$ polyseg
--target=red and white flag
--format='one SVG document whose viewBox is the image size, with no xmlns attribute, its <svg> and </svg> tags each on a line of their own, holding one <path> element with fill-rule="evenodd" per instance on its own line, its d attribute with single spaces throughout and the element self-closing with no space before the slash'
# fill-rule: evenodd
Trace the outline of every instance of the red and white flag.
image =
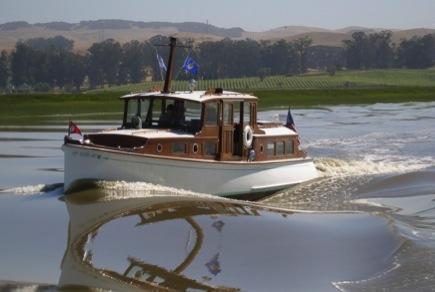
<svg viewBox="0 0 435 292">
<path fill-rule="evenodd" d="M 68 136 L 70 136 L 72 134 L 78 134 L 82 136 L 82 133 L 79 127 L 71 121 L 69 121 Z"/>
</svg>

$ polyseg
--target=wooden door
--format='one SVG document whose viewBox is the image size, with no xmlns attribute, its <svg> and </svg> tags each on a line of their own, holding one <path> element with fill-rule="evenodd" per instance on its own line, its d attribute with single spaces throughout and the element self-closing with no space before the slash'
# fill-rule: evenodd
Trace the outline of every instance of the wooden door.
<svg viewBox="0 0 435 292">
<path fill-rule="evenodd" d="M 223 102 L 221 106 L 222 106 L 221 115 L 220 122 L 221 120 L 220 127 L 220 160 L 229 160 L 233 157 L 234 149 L 234 133 L 233 110 L 233 103 Z"/>
</svg>

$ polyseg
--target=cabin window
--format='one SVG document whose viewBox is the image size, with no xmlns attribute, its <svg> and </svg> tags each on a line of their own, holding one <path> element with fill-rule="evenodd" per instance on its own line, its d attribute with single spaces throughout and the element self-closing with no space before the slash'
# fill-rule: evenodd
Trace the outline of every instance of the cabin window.
<svg viewBox="0 0 435 292">
<path fill-rule="evenodd" d="M 246 102 L 244 102 L 243 105 L 243 111 L 244 115 L 243 120 L 244 124 L 250 124 L 251 118 L 251 108 L 250 103 Z"/>
<path fill-rule="evenodd" d="M 285 145 L 284 141 L 280 141 L 276 143 L 276 155 L 284 155 L 284 143 Z"/>
<path fill-rule="evenodd" d="M 182 105 L 180 108 L 180 104 L 175 102 L 173 99 L 164 99 L 162 100 L 161 109 L 161 113 L 159 117 L 158 123 L 159 127 L 168 128 L 178 128 L 181 126 L 182 114 L 183 114 Z"/>
<path fill-rule="evenodd" d="M 267 145 L 267 154 L 268 156 L 272 156 L 275 155 L 275 143 L 273 142 L 269 142 Z"/>
<path fill-rule="evenodd" d="M 223 119 L 224 121 L 224 125 L 232 125 L 233 123 L 232 118 L 232 114 L 231 112 L 232 108 L 232 104 L 225 103 L 224 106 L 224 115 Z"/>
<path fill-rule="evenodd" d="M 217 146 L 215 142 L 205 142 L 204 147 L 205 156 L 206 155 L 216 155 L 217 151 Z"/>
<path fill-rule="evenodd" d="M 147 119 L 149 109 L 150 105 L 150 100 L 148 99 L 143 99 L 140 104 L 141 118 L 144 124 Z"/>
<path fill-rule="evenodd" d="M 161 99 L 155 99 L 153 100 L 152 109 L 152 124 L 153 126 L 157 126 L 162 114 L 162 106 L 163 100 Z"/>
<path fill-rule="evenodd" d="M 156 149 L 158 153 L 161 153 L 163 149 L 163 148 L 161 144 L 157 144 Z"/>
<path fill-rule="evenodd" d="M 295 153 L 294 152 L 294 147 L 293 140 L 289 139 L 291 140 L 287 140 L 286 143 L 286 153 L 289 154 Z"/>
<path fill-rule="evenodd" d="M 234 123 L 236 124 L 240 124 L 240 104 L 242 103 L 238 102 L 235 102 L 233 105 L 233 111 Z"/>
<path fill-rule="evenodd" d="M 217 125 L 218 117 L 218 107 L 217 103 L 213 102 L 214 103 L 206 103 L 205 107 L 206 111 L 206 125 L 208 125 L 212 126 Z"/>
<path fill-rule="evenodd" d="M 128 124 L 127 127 L 131 127 L 135 126 L 133 125 L 138 114 L 138 100 L 129 100 L 127 104 L 126 117 L 126 124 Z"/>
<path fill-rule="evenodd" d="M 185 154 L 186 150 L 186 144 L 184 143 L 178 142 L 176 142 L 172 144 L 172 153 L 177 154 Z"/>
<path fill-rule="evenodd" d="M 199 102 L 185 101 L 184 104 L 184 118 L 185 126 L 192 132 L 196 132 L 200 130 L 201 126 L 201 105 Z"/>
</svg>

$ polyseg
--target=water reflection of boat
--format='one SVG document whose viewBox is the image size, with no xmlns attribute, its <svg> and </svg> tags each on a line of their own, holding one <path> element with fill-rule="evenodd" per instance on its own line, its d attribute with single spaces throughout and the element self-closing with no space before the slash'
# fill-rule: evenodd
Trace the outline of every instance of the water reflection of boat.
<svg viewBox="0 0 435 292">
<path fill-rule="evenodd" d="M 388 220 L 366 214 L 347 213 L 335 214 L 306 214 L 271 208 L 256 204 L 236 202 L 218 198 L 158 195 L 152 195 L 141 198 L 119 199 L 108 199 L 107 194 L 98 195 L 96 189 L 72 194 L 65 197 L 70 220 L 68 232 L 68 245 L 61 265 L 62 273 L 59 282 L 60 287 L 82 286 L 124 291 L 155 290 L 197 290 L 201 291 L 218 290 L 231 291 L 239 288 L 245 290 L 268 290 L 323 291 L 330 290 L 333 281 L 364 278 L 390 268 L 391 260 L 383 255 L 393 255 L 401 243 L 395 236 Z"/>
<path fill-rule="evenodd" d="M 120 97 L 124 103 L 124 116 L 121 128 L 85 135 L 82 140 L 72 140 L 67 136 L 62 148 L 65 154 L 65 189 L 71 189 L 78 181 L 88 179 L 142 181 L 205 193 L 209 193 L 224 196 L 258 193 L 267 193 L 283 189 L 294 184 L 315 178 L 317 174 L 313 163 L 299 147 L 299 139 L 296 131 L 279 123 L 263 122 L 257 121 L 257 97 L 248 94 L 224 91 L 220 88 L 206 91 L 171 92 L 170 85 L 172 62 L 169 61 L 164 89 L 160 91 L 130 94 Z M 171 60 L 176 41 L 172 38 L 170 60 Z"/>
<path fill-rule="evenodd" d="M 192 289 L 196 291 L 208 291 L 212 290 L 227 291 L 237 291 L 237 289 L 214 285 L 185 277 L 182 273 L 192 263 L 202 247 L 204 238 L 203 230 L 195 221 L 193 217 L 201 215 L 209 215 L 225 214 L 233 216 L 246 215 L 259 215 L 255 209 L 241 205 L 233 204 L 223 201 L 214 201 L 206 199 L 191 201 L 191 198 L 175 197 L 150 197 L 145 199 L 129 199 L 110 201 L 93 200 L 92 196 L 82 197 L 77 200 L 72 196 L 65 198 L 70 216 L 70 223 L 68 233 L 68 246 L 62 262 L 62 273 L 59 283 L 59 287 L 73 287 L 81 286 L 128 291 L 132 290 L 155 289 L 186 291 Z M 148 224 L 179 219 L 185 220 L 195 232 L 195 244 L 182 262 L 175 268 L 170 270 L 155 264 L 150 264 L 131 256 L 127 257 L 128 265 L 122 273 L 106 269 L 99 269 L 93 266 L 93 251 L 88 249 L 86 245 L 98 234 L 98 230 L 105 224 L 120 217 L 128 217 L 130 216 L 138 216 L 137 227 Z"/>
</svg>

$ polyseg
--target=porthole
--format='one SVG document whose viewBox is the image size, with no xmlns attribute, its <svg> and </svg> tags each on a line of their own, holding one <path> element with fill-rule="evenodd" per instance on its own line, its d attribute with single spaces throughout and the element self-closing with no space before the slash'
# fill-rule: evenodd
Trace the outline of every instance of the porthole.
<svg viewBox="0 0 435 292">
<path fill-rule="evenodd" d="M 260 152 L 263 153 L 264 149 L 264 148 L 263 144 L 260 144 Z"/>
<path fill-rule="evenodd" d="M 196 154 L 198 153 L 199 149 L 199 147 L 197 143 L 194 143 L 192 149 L 193 153 Z"/>
<path fill-rule="evenodd" d="M 157 145 L 156 149 L 158 153 L 162 152 L 163 147 L 162 146 L 161 144 L 157 144 Z"/>
</svg>

